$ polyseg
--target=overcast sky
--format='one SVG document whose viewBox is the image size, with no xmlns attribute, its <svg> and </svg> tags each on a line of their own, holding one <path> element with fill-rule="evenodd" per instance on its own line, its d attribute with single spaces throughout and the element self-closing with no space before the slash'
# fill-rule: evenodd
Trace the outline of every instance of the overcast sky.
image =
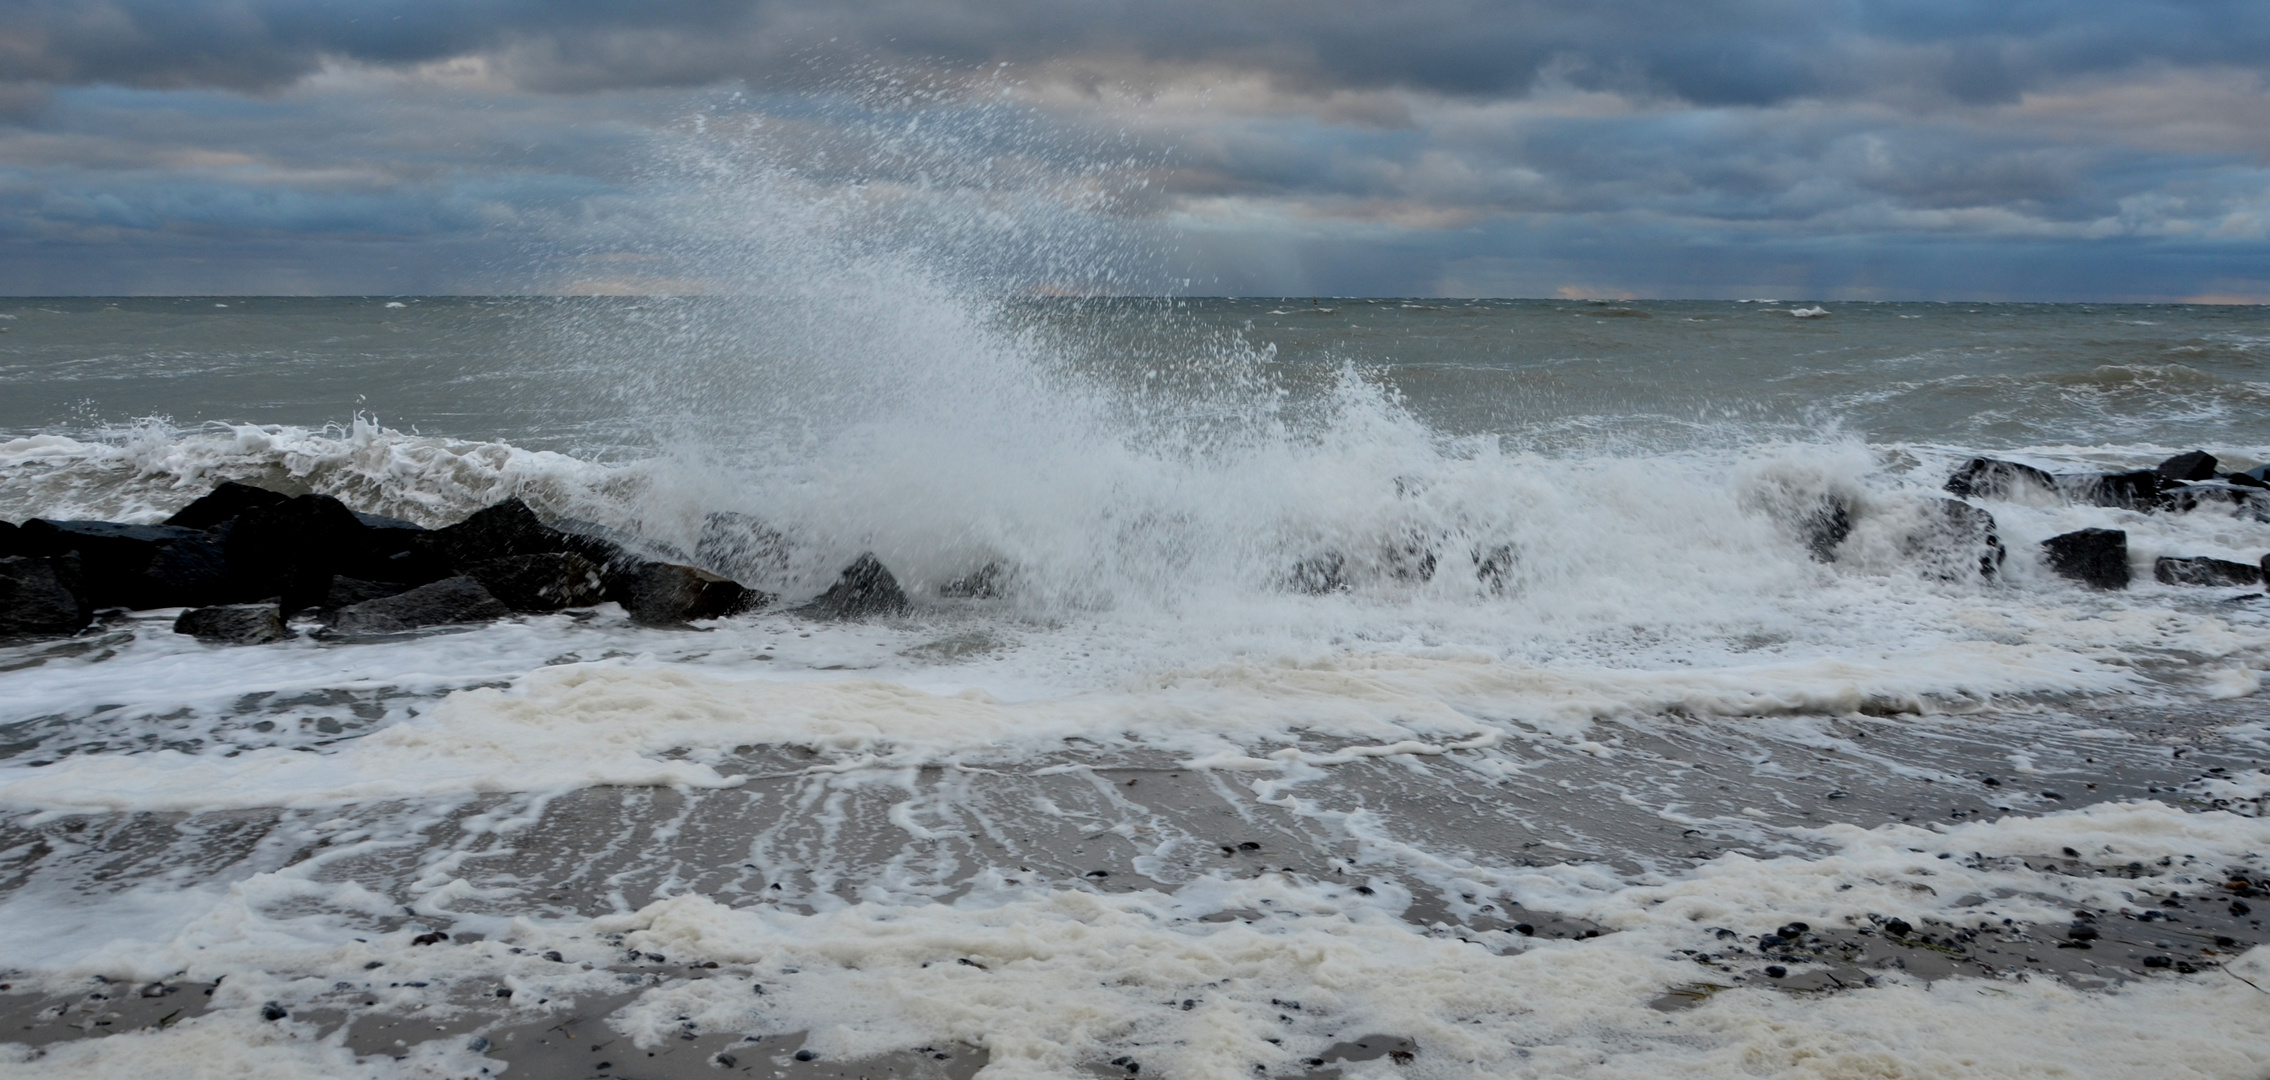
<svg viewBox="0 0 2270 1080">
<path fill-rule="evenodd" d="M 1116 286 L 1252 294 L 2270 301 L 2270 2 L 2166 0 L 1514 0 L 1153 0 L 1072 4 L 1028 0 L 0 0 L 0 293 L 394 293 L 710 289 L 720 265 L 672 262 L 674 247 L 748 228 L 745 219 L 849 190 L 896 203 L 897 228 L 992 221 L 981 247 L 1038 287 L 1099 288 L 1094 254 L 1050 264 L 1069 235 L 1118 250 Z M 701 189 L 772 185 L 765 199 Z"/>
</svg>

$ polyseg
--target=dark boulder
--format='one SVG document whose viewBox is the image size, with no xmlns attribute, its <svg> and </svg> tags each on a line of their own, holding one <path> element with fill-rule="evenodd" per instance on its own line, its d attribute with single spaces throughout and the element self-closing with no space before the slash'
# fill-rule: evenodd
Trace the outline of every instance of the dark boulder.
<svg viewBox="0 0 2270 1080">
<path fill-rule="evenodd" d="M 2058 491 L 2057 479 L 2046 471 L 2022 464 L 1980 457 L 1971 459 L 1953 473 L 1944 486 L 1945 490 L 1959 497 L 2009 499 L 2034 491 L 2053 493 Z"/>
<path fill-rule="evenodd" d="M 271 604 L 254 604 L 194 608 L 182 613 L 173 624 L 174 632 L 193 636 L 201 641 L 218 644 L 249 645 L 279 641 L 289 636 L 278 606 Z"/>
<path fill-rule="evenodd" d="M 2154 470 L 2163 480 L 2174 482 L 2190 482 L 2214 479 L 2219 463 L 2215 457 L 2201 450 L 2194 450 L 2163 461 Z"/>
<path fill-rule="evenodd" d="M 399 633 L 426 627 L 456 623 L 491 621 L 509 616 L 512 610 L 469 576 L 458 576 L 422 585 L 395 595 L 366 601 L 331 612 L 327 623 L 334 632 L 347 635 L 369 635 Z"/>
<path fill-rule="evenodd" d="M 1321 595 L 1344 591 L 1348 588 L 1345 557 L 1336 551 L 1329 551 L 1297 561 L 1288 573 L 1286 584 L 1290 590 L 1311 595 Z"/>
<path fill-rule="evenodd" d="M 2147 469 L 2121 473 L 2061 475 L 2057 479 L 2058 489 L 2074 501 L 2109 507 L 2146 511 L 2157 509 L 2161 492 L 2172 484 L 2163 479 L 2156 470 Z"/>
<path fill-rule="evenodd" d="M 720 618 L 762 608 L 774 599 L 770 595 L 746 588 L 733 581 L 692 566 L 655 562 L 640 562 L 610 567 L 606 575 L 606 597 L 620 604 L 635 623 L 651 626 L 675 626 L 691 620 Z"/>
<path fill-rule="evenodd" d="M 2266 481 L 2250 473 L 2244 472 L 2233 472 L 2220 477 L 2222 482 L 2236 486 L 2245 487 L 2251 489 L 2270 489 L 2270 481 Z"/>
<path fill-rule="evenodd" d="M 26 554 L 24 547 L 20 528 L 12 522 L 0 521 L 0 557 L 8 557 Z"/>
<path fill-rule="evenodd" d="M 570 532 L 544 523 L 526 503 L 515 497 L 475 512 L 458 523 L 420 534 L 415 541 L 420 549 L 450 565 L 460 567 L 491 560 L 526 555 L 572 552 L 603 566 L 626 558 L 622 546 L 608 539 Z"/>
<path fill-rule="evenodd" d="M 417 586 L 399 581 L 377 581 L 335 575 L 329 583 L 320 607 L 329 610 L 337 610 L 367 601 L 400 594 Z"/>
<path fill-rule="evenodd" d="M 835 584 L 817 598 L 797 609 L 798 613 L 818 618 L 847 620 L 900 614 L 909 609 L 909 601 L 891 573 L 870 553 L 864 553 L 844 570 Z"/>
<path fill-rule="evenodd" d="M 506 605 L 517 611 L 540 612 L 594 605 L 607 598 L 603 568 L 580 555 L 569 552 L 552 552 L 513 556 L 468 564 L 462 569 Z"/>
<path fill-rule="evenodd" d="M 1951 582 L 1974 576 L 1989 579 L 1997 577 L 2008 553 L 1999 537 L 1997 523 L 1989 512 L 1956 499 L 1933 499 L 1918 525 L 1902 539 L 1903 553 L 1923 565 L 1926 575 Z"/>
<path fill-rule="evenodd" d="M 1002 563 L 994 561 L 987 563 L 975 571 L 944 583 L 939 588 L 939 594 L 944 597 L 962 599 L 995 599 L 1007 595 L 1011 571 Z"/>
<path fill-rule="evenodd" d="M 2202 557 L 2183 558 L 2162 556 L 2155 560 L 2154 579 L 2163 584 L 2212 587 L 2257 585 L 2263 582 L 2263 572 L 2260 566 L 2225 560 Z"/>
<path fill-rule="evenodd" d="M 95 521 L 52 521 L 36 519 L 23 525 L 18 544 L 27 554 L 52 557 L 76 550 L 82 561 L 82 586 L 86 600 L 95 607 L 156 608 L 216 603 L 226 598 L 231 588 L 223 548 L 210 533 L 195 529 L 161 525 L 133 525 Z"/>
<path fill-rule="evenodd" d="M 0 558 L 0 636 L 57 635 L 76 633 L 91 623 L 92 607 L 81 592 L 82 559 L 74 552 L 55 557 L 15 556 Z"/>
<path fill-rule="evenodd" d="M 2226 482 L 2209 481 L 2169 485 L 2159 496 L 2160 508 L 2173 512 L 2186 513 L 2206 509 L 2236 516 L 2244 515 L 2258 521 L 2270 521 L 2270 491 Z"/>
<path fill-rule="evenodd" d="M 276 506 L 290 500 L 291 496 L 232 481 L 225 481 L 207 494 L 167 519 L 163 524 L 179 527 L 208 530 L 235 519 L 248 511 Z"/>
<path fill-rule="evenodd" d="M 1813 559 L 1820 562 L 1835 562 L 1835 549 L 1849 536 L 1852 526 L 1851 512 L 1846 500 L 1834 494 L 1825 494 L 1799 517 L 1797 524 L 1800 536 Z"/>
<path fill-rule="evenodd" d="M 225 544 L 234 595 L 245 600 L 280 597 L 287 610 L 297 610 L 321 604 L 335 575 L 372 579 L 387 577 L 387 560 L 374 550 L 369 530 L 338 499 L 325 495 L 302 495 L 271 506 L 247 510 L 227 528 Z"/>
<path fill-rule="evenodd" d="M 2090 528 L 2050 538 L 2042 543 L 2050 569 L 2060 575 L 2102 589 L 2124 589 L 2131 582 L 2125 531 Z"/>
<path fill-rule="evenodd" d="M 786 537 L 754 516 L 733 512 L 713 512 L 705 516 L 692 561 L 697 565 L 740 581 L 775 582 L 785 578 L 789 569 L 790 549 Z"/>
</svg>

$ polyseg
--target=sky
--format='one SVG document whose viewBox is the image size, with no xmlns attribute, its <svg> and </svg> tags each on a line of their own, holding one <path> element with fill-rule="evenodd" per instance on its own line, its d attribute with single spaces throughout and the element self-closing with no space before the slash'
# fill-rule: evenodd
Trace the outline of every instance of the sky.
<svg viewBox="0 0 2270 1080">
<path fill-rule="evenodd" d="M 849 230 L 875 244 L 930 245 L 1008 288 L 1190 294 L 2270 302 L 2270 4 L 2257 0 L 1511 0 L 1112 0 L 644 0 L 0 0 L 0 294 L 376 294 L 731 291 L 732 270 L 788 231 Z"/>
</svg>

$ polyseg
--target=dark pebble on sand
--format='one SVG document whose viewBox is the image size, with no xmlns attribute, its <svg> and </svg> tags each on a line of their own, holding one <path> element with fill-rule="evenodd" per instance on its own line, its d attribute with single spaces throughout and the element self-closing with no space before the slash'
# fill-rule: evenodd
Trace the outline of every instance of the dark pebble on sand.
<svg viewBox="0 0 2270 1080">
<path fill-rule="evenodd" d="M 1894 918 L 1885 922 L 1882 927 L 1889 933 L 1898 937 L 1907 937 L 1913 930 L 1912 925 L 1901 919 Z"/>
<path fill-rule="evenodd" d="M 558 951 L 554 950 L 543 954 L 544 959 L 554 962 L 565 962 L 562 954 Z"/>
<path fill-rule="evenodd" d="M 1535 927 L 1531 924 L 1523 923 L 1513 925 L 1514 931 L 1526 937 L 1533 937 L 1535 934 Z"/>
<path fill-rule="evenodd" d="M 2142 965 L 2147 968 L 2167 968 L 2173 965 L 2172 957 L 2164 955 L 2152 955 L 2142 958 Z"/>
<path fill-rule="evenodd" d="M 2234 901 L 2230 903 L 2228 910 L 2230 914 L 2234 916 L 2245 916 L 2251 912 L 2250 906 L 2241 901 Z"/>
<path fill-rule="evenodd" d="M 263 1006 L 261 1013 L 263 1020 L 270 1021 L 279 1021 L 288 1017 L 289 1013 L 278 1002 L 270 1001 Z"/>
<path fill-rule="evenodd" d="M 812 1061 L 817 1059 L 817 1055 L 813 1051 L 807 1050 L 799 1050 L 793 1055 L 795 1060 L 800 1061 Z"/>
<path fill-rule="evenodd" d="M 1767 977 L 1775 979 L 1781 979 L 1787 975 L 1787 969 L 1778 965 L 1770 965 L 1764 968 L 1764 973 Z"/>
<path fill-rule="evenodd" d="M 2077 923 L 2070 927 L 2067 933 L 2068 939 L 2075 941 L 2093 941 L 2100 937 L 2099 931 L 2095 927 Z"/>
</svg>

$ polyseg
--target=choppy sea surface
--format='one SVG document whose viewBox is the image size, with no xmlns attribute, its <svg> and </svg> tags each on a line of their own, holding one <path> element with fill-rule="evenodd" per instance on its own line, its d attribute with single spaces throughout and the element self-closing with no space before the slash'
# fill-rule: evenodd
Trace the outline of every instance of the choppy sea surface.
<svg viewBox="0 0 2270 1080">
<path fill-rule="evenodd" d="M 634 626 L 611 606 L 383 640 L 219 648 L 170 632 L 174 611 L 113 614 L 70 641 L 0 643 L 0 891 L 1 1075 L 372 1075 L 832 1075 L 835 1067 L 965 1076 L 2270 1076 L 2270 966 L 2249 898 L 2267 892 L 2270 606 L 2259 590 L 2158 584 L 2158 556 L 2261 560 L 2270 524 L 2228 509 L 2154 513 L 2045 499 L 1981 499 L 2009 556 L 1992 577 L 1956 572 L 1912 542 L 1955 465 L 1982 453 L 2067 473 L 2140 468 L 2200 448 L 2234 471 L 2270 462 L 2270 309 L 2192 306 L 1261 299 L 964 301 L 878 287 L 851 297 L 0 299 L 0 516 L 156 521 L 229 478 L 439 526 L 509 495 L 694 559 L 716 514 L 760 520 L 787 542 L 718 569 L 783 598 L 769 610 L 672 631 Z M 872 551 L 915 600 L 906 617 L 834 624 L 790 611 Z M 2098 592 L 2050 572 L 2039 541 L 2089 526 L 2125 530 L 2136 583 Z M 1850 508 L 1850 535 L 1823 559 L 1803 524 L 1825 496 Z"/>
</svg>

